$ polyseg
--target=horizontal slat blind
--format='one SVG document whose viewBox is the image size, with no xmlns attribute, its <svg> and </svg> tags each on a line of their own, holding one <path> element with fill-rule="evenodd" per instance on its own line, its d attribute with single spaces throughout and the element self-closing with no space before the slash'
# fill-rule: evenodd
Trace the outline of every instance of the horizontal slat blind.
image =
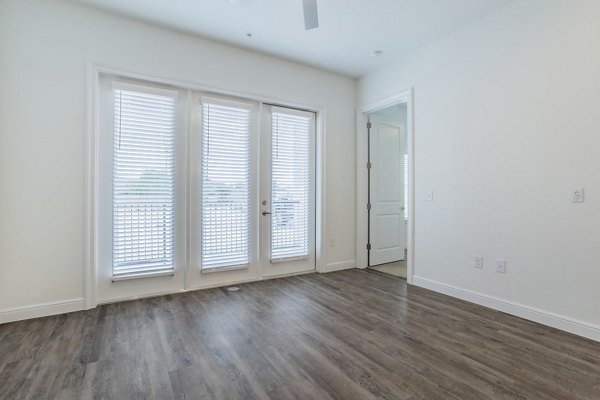
<svg viewBox="0 0 600 400">
<path fill-rule="evenodd" d="M 310 204 L 311 188 L 310 147 L 313 121 L 312 117 L 283 112 L 275 111 L 272 114 L 272 158 L 271 199 L 272 203 L 271 234 L 271 260 L 309 256 L 310 227 Z"/>
<path fill-rule="evenodd" d="M 249 264 L 249 239 L 250 231 L 249 222 L 250 200 L 250 155 L 251 109 L 221 104 L 216 102 L 203 101 L 201 173 L 202 184 L 201 225 L 201 247 L 202 269 L 212 269 L 236 266 L 243 266 Z"/>
<path fill-rule="evenodd" d="M 141 91 L 113 89 L 114 107 L 113 172 L 113 277 L 128 275 L 168 272 L 174 270 L 174 177 L 175 153 L 175 111 L 176 95 L 159 95 Z"/>
</svg>

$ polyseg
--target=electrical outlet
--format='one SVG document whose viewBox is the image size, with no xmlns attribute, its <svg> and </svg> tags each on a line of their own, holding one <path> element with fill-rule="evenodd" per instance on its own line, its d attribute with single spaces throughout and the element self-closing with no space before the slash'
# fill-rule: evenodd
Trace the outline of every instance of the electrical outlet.
<svg viewBox="0 0 600 400">
<path fill-rule="evenodd" d="M 576 203 L 577 202 L 584 202 L 584 189 L 582 188 L 577 188 L 572 191 L 572 202 Z"/>
<path fill-rule="evenodd" d="M 426 200 L 429 201 L 433 201 L 433 190 L 427 190 L 426 193 Z"/>
<path fill-rule="evenodd" d="M 506 273 L 506 261 L 501 259 L 497 259 L 496 262 L 496 271 L 499 273 Z"/>
<path fill-rule="evenodd" d="M 484 268 L 483 267 L 483 258 L 484 257 L 478 255 L 474 256 L 474 267 L 480 269 Z"/>
</svg>

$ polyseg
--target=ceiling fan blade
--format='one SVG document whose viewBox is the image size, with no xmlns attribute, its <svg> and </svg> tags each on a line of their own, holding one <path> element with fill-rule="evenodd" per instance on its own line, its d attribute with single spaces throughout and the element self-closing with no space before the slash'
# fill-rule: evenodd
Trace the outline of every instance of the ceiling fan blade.
<svg viewBox="0 0 600 400">
<path fill-rule="evenodd" d="M 304 13 L 305 29 L 308 30 L 319 27 L 318 19 L 317 0 L 302 0 Z"/>
</svg>

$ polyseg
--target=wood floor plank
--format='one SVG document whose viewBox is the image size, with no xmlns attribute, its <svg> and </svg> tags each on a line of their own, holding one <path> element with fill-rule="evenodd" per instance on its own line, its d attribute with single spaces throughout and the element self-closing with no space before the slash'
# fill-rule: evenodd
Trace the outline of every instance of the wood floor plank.
<svg viewBox="0 0 600 400">
<path fill-rule="evenodd" d="M 388 399 L 411 400 L 460 399 L 556 399 L 575 400 L 600 399 L 600 343 L 595 342 L 424 289 L 407 286 L 403 279 L 368 270 L 349 270 L 326 274 L 303 275 L 241 285 L 237 293 L 217 288 L 107 305 L 85 311 L 0 325 L 0 399 L 303 399 Z"/>
</svg>

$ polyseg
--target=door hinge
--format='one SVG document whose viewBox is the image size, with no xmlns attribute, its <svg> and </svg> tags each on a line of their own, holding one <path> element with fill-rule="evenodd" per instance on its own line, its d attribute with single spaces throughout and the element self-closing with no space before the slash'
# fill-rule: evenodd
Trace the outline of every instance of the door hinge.
<svg viewBox="0 0 600 400">
<path fill-rule="evenodd" d="M 369 242 L 366 246 L 367 251 L 368 250 L 371 250 L 371 245 Z"/>
<path fill-rule="evenodd" d="M 371 162 L 367 162 L 367 169 L 371 169 L 372 167 L 372 163 Z"/>
<path fill-rule="evenodd" d="M 371 129 L 372 125 L 371 126 L 371 122 L 367 122 L 367 129 Z"/>
<path fill-rule="evenodd" d="M 371 203 L 367 203 L 367 210 L 371 210 Z"/>
</svg>

